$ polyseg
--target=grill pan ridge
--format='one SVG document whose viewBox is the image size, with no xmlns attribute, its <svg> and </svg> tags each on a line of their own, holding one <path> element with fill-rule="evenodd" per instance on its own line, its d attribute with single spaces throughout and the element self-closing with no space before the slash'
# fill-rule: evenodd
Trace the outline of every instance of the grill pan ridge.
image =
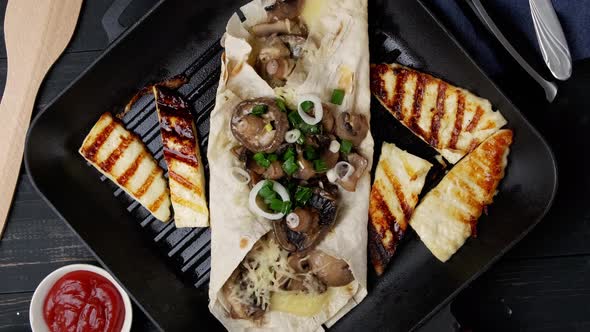
<svg viewBox="0 0 590 332">
<path fill-rule="evenodd" d="M 190 79 L 179 91 L 192 106 L 203 156 L 207 153 L 209 130 L 209 115 L 215 104 L 215 94 L 220 74 L 220 60 L 223 50 L 219 42 L 227 19 L 244 1 L 219 0 L 212 4 L 198 4 L 190 0 L 163 2 L 122 38 L 42 113 L 34 121 L 29 134 L 25 162 L 34 184 L 56 211 L 88 245 L 102 263 L 112 271 L 147 315 L 163 330 L 194 330 L 195 326 L 217 330 L 223 328 L 207 311 L 207 290 L 210 268 L 210 228 L 175 228 L 173 221 L 165 224 L 155 219 L 149 212 L 77 155 L 76 151 L 86 133 L 101 113 L 109 109 L 120 110 L 134 91 L 151 82 L 182 73 Z M 471 241 L 446 265 L 435 260 L 411 230 L 400 245 L 384 278 L 376 279 L 369 265 L 369 298 L 334 326 L 334 330 L 383 329 L 404 331 L 413 328 L 436 308 L 441 306 L 531 229 L 546 211 L 552 200 L 556 185 L 554 164 L 551 152 L 542 139 L 513 106 L 414 0 L 391 1 L 369 1 L 371 62 L 398 62 L 426 71 L 490 99 L 505 115 L 516 134 L 508 171 L 496 203 L 490 207 L 490 215 L 481 218 L 479 239 Z M 435 160 L 436 152 L 396 121 L 373 98 L 371 126 L 376 141 L 375 152 L 377 157 L 384 140 L 395 143 L 402 148 L 429 160 L 435 166 L 429 175 L 424 193 L 442 178 L 446 169 Z M 122 120 L 126 128 L 140 136 L 161 167 L 166 170 L 155 104 L 151 95 L 139 100 Z M 133 51 L 145 53 L 147 57 L 132 64 L 128 58 Z M 511 200 L 524 207 L 516 216 L 511 216 Z M 161 31 L 162 24 L 174 18 L 176 24 Z M 118 80 L 108 76 L 109 70 L 122 76 Z M 523 220 L 508 225 L 500 224 L 517 218 Z M 149 45 L 161 46 L 164 50 L 152 50 Z M 71 108 L 84 108 L 82 115 Z M 97 91 L 102 85 L 113 89 Z M 206 174 L 208 180 L 208 165 L 204 158 Z M 87 97 L 92 90 L 97 95 Z"/>
</svg>

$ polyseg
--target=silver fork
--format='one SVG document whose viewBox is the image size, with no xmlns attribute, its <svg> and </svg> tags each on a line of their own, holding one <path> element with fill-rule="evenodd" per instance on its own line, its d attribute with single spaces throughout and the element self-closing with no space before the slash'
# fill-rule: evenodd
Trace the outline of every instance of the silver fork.
<svg viewBox="0 0 590 332">
<path fill-rule="evenodd" d="M 545 79 L 534 69 L 527 62 L 516 50 L 505 37 L 487 13 L 485 9 L 479 0 L 465 0 L 478 17 L 496 37 L 504 47 L 529 75 L 544 89 L 547 101 L 551 102 L 555 99 L 558 89 L 557 85 L 553 82 Z"/>
</svg>

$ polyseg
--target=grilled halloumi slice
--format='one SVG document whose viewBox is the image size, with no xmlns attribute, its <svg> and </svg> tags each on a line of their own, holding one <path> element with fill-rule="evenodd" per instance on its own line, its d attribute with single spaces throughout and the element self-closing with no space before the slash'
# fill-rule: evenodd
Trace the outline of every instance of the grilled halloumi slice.
<svg viewBox="0 0 590 332">
<path fill-rule="evenodd" d="M 371 90 L 376 97 L 390 113 L 418 136 L 433 147 L 450 162 L 454 164 L 480 144 L 484 140 L 505 125 L 506 121 L 500 112 L 492 110 L 490 102 L 473 94 L 466 90 L 451 85 L 435 77 L 398 64 L 371 64 Z"/>
<path fill-rule="evenodd" d="M 417 207 L 409 223 L 435 257 L 443 262 L 447 261 L 464 243 L 468 237 L 475 232 L 477 222 L 485 206 L 491 204 L 499 183 L 504 176 L 504 171 L 507 164 L 507 158 L 513 135 L 511 130 L 500 130 L 486 140 L 451 169 L 435 188 L 428 193 Z"/>
<path fill-rule="evenodd" d="M 167 164 L 172 204 L 174 211 L 174 218 L 176 227 L 204 227 L 209 225 L 209 213 L 205 193 L 205 184 L 204 169 L 197 140 L 197 132 L 189 106 L 181 97 L 155 85 L 153 91 L 156 103 L 164 148 L 164 156 Z"/>
<path fill-rule="evenodd" d="M 377 274 L 381 275 L 392 257 L 407 228 L 408 222 L 418 201 L 418 196 L 422 190 L 427 174 L 432 166 L 429 162 L 400 149 L 391 143 L 383 143 L 381 154 L 376 170 L 375 177 L 370 196 L 369 211 L 370 222 L 369 227 L 369 247 L 371 259 Z"/>
<path fill-rule="evenodd" d="M 83 157 L 104 175 L 115 183 L 128 194 L 151 212 L 158 220 L 166 222 L 170 219 L 170 197 L 167 182 L 160 167 L 140 139 L 134 134 L 125 129 L 123 125 L 109 113 L 105 113 L 99 119 L 83 142 L 79 152 Z"/>
</svg>

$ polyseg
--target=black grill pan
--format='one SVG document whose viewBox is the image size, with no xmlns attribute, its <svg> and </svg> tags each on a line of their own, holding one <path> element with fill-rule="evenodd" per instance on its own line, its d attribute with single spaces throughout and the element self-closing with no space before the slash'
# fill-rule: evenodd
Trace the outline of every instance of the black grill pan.
<svg viewBox="0 0 590 332">
<path fill-rule="evenodd" d="M 120 110 L 132 94 L 144 85 L 181 73 L 189 77 L 191 81 L 179 91 L 193 104 L 202 151 L 205 155 L 209 134 L 209 115 L 214 105 L 222 51 L 219 42 L 227 20 L 245 2 L 224 0 L 210 1 L 178 0 L 162 1 L 110 48 L 42 113 L 37 116 L 30 129 L 25 157 L 26 166 L 34 184 L 47 200 L 123 285 L 134 300 L 161 329 L 173 331 L 196 330 L 218 330 L 223 328 L 209 313 L 207 290 L 210 267 L 210 229 L 176 229 L 172 223 L 162 224 L 89 165 L 77 153 L 80 143 L 102 112 Z M 508 120 L 516 135 L 507 173 L 495 202 L 480 220 L 478 239 L 471 239 L 446 265 L 437 261 L 413 233 L 403 242 L 385 275 L 378 280 L 369 270 L 369 295 L 364 302 L 334 326 L 334 330 L 382 330 L 405 331 L 415 327 L 486 269 L 529 231 L 548 210 L 556 189 L 556 168 L 551 151 L 537 132 L 437 22 L 414 0 L 370 0 L 369 14 L 372 61 L 399 62 L 429 72 L 490 99 Z M 374 99 L 371 122 L 377 154 L 384 139 L 436 163 L 433 151 L 392 118 Z M 123 120 L 127 127 L 140 135 L 163 168 L 162 149 L 153 100 L 145 96 Z M 441 177 L 446 169 L 439 165 L 430 175 L 427 186 L 431 188 Z"/>
</svg>

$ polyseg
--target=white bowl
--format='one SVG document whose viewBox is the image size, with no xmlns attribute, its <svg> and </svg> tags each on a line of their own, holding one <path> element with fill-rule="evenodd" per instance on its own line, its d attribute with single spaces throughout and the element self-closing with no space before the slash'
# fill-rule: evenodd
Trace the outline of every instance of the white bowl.
<svg viewBox="0 0 590 332">
<path fill-rule="evenodd" d="M 84 270 L 96 273 L 106 278 L 114 284 L 119 292 L 123 300 L 125 311 L 125 316 L 121 332 L 126 332 L 130 331 L 132 320 L 132 307 L 129 297 L 125 291 L 109 273 L 103 269 L 92 265 L 84 264 L 74 264 L 59 268 L 45 277 L 37 287 L 32 298 L 29 310 L 29 316 L 31 327 L 33 332 L 45 332 L 49 331 L 48 327 L 43 316 L 43 309 L 44 301 L 50 289 L 55 283 L 60 278 L 67 273 L 74 271 Z"/>
</svg>

